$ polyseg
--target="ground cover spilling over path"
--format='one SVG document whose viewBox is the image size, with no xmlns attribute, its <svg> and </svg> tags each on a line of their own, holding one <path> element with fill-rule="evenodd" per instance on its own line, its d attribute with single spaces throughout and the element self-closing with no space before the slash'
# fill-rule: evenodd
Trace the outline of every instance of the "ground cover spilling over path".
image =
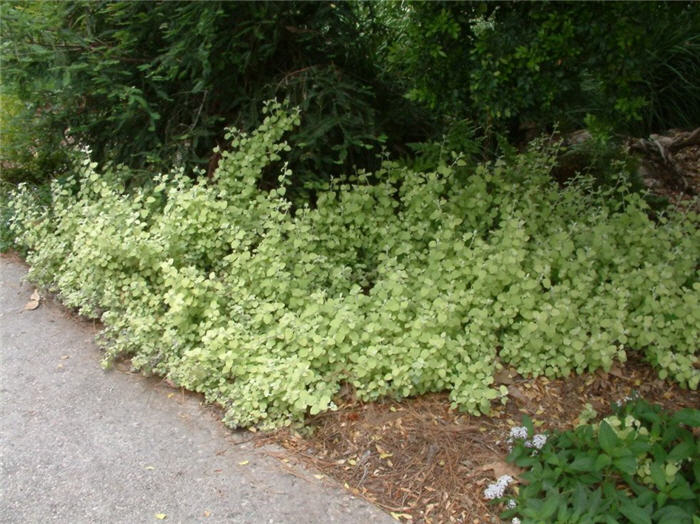
<svg viewBox="0 0 700 524">
<path fill-rule="evenodd" d="M 431 170 L 417 170 L 387 160 L 375 173 L 362 172 L 318 190 L 315 206 L 296 206 L 287 196 L 289 169 L 280 169 L 277 189 L 260 188 L 265 173 L 276 172 L 289 146 L 282 137 L 299 122 L 299 111 L 271 101 L 264 124 L 249 134 L 231 131 L 231 151 L 225 151 L 213 178 L 194 181 L 180 172 L 155 177 L 153 186 L 129 189 L 124 169 L 101 171 L 86 156 L 74 176 L 52 182 L 50 205 L 26 185 L 11 194 L 9 223 L 18 249 L 26 251 L 33 283 L 58 293 L 63 303 L 105 324 L 99 339 L 106 350 L 105 365 L 126 357 L 140 371 L 165 377 L 223 407 L 228 426 L 274 429 L 335 408 L 343 387 L 351 387 L 359 399 L 401 398 L 447 391 L 454 406 L 472 414 L 489 414 L 492 404 L 508 397 L 507 385 L 495 387 L 493 378 L 505 365 L 526 376 L 566 377 L 571 373 L 595 372 L 639 355 L 652 364 L 662 379 L 668 377 L 691 390 L 698 387 L 696 342 L 700 337 L 699 216 L 692 212 L 655 213 L 623 177 L 615 187 L 601 188 L 584 175 L 562 188 L 551 179 L 557 151 L 537 140 L 522 154 L 488 163 L 470 163 L 460 158 Z"/>
<path fill-rule="evenodd" d="M 0 460 L 0 522 L 140 523 L 159 522 L 253 523 L 268 522 L 388 522 L 392 519 L 366 503 L 344 493 L 317 472 L 294 469 L 267 456 L 279 448 L 254 449 L 248 432 L 231 432 L 219 422 L 217 414 L 203 408 L 199 397 L 171 389 L 161 381 L 118 371 L 104 373 L 99 364 L 101 354 L 92 342 L 96 331 L 92 324 L 72 317 L 65 309 L 43 298 L 32 304 L 33 287 L 22 281 L 27 268 L 3 254 L 0 258 Z"/>
</svg>

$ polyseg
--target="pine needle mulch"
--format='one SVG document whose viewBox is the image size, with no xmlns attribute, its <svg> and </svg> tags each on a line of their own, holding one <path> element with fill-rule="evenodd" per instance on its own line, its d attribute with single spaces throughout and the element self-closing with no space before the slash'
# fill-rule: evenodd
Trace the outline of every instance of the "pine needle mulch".
<svg viewBox="0 0 700 524">
<path fill-rule="evenodd" d="M 517 469 L 505 462 L 507 451 L 506 439 L 511 428 L 520 424 L 523 413 L 532 416 L 539 431 L 572 428 L 587 403 L 601 415 L 609 414 L 612 402 L 637 395 L 672 410 L 700 406 L 700 393 L 681 389 L 677 385 L 658 379 L 654 370 L 638 359 L 617 365 L 607 373 L 601 371 L 557 380 L 523 378 L 513 371 L 504 370 L 496 376 L 496 383 L 508 385 L 510 392 L 507 404 L 494 403 L 490 416 L 473 417 L 451 409 L 447 394 L 433 394 L 411 399 L 366 403 L 347 401 L 336 410 L 309 419 L 303 435 L 294 429 L 284 429 L 261 438 L 258 442 L 273 442 L 284 447 L 302 462 L 337 481 L 352 493 L 377 505 L 398 520 L 425 523 L 478 523 L 501 522 L 497 515 L 503 508 L 491 506 L 482 498 L 487 485 L 503 474 L 517 475 Z"/>
</svg>

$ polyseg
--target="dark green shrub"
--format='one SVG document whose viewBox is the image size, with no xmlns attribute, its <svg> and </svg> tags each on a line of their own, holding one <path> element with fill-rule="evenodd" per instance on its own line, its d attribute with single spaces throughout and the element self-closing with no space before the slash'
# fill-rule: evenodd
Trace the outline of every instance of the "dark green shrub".
<svg viewBox="0 0 700 524">
<path fill-rule="evenodd" d="M 387 62 L 396 75 L 404 79 L 408 96 L 433 108 L 446 122 L 467 117 L 480 121 L 487 131 L 508 132 L 513 139 L 522 140 L 530 127 L 545 131 L 557 122 L 564 131 L 583 127 L 585 117 L 590 114 L 610 125 L 618 132 L 646 134 L 653 130 L 693 126 L 700 122 L 700 84 L 694 80 L 700 76 L 700 12 L 692 2 L 654 2 L 630 4 L 599 2 L 582 4 L 560 3 L 415 2 L 410 4 L 390 4 L 394 7 L 382 16 L 394 31 L 394 44 L 387 53 Z"/>
<path fill-rule="evenodd" d="M 267 2 L 253 3 L 205 2 L 19 2 L 1 4 L 3 82 L 26 106 L 27 113 L 62 138 L 67 130 L 75 142 L 90 145 L 93 159 L 102 165 L 109 161 L 150 173 L 176 166 L 198 167 L 213 173 L 218 158 L 210 153 L 215 146 L 225 147 L 225 124 L 251 131 L 259 124 L 259 106 L 269 98 L 287 99 L 304 109 L 303 124 L 290 133 L 289 142 L 302 146 L 291 151 L 287 159 L 300 182 L 315 177 L 323 180 L 355 165 L 376 166 L 374 148 L 402 141 L 404 134 L 420 140 L 411 130 L 416 128 L 412 112 L 373 59 L 373 47 L 351 3 Z M 54 142 L 41 143 L 43 154 L 54 149 Z"/>
</svg>

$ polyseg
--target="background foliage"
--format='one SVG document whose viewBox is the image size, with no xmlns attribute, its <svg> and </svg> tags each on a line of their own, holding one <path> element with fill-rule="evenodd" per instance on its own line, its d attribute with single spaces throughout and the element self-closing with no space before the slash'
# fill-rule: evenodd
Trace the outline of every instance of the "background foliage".
<svg viewBox="0 0 700 524">
<path fill-rule="evenodd" d="M 589 115 L 618 132 L 639 133 L 696 125 L 700 120 L 700 58 L 700 12 L 687 2 L 603 3 L 588 4 L 457 2 L 254 2 L 99 2 L 18 2 L 1 4 L 3 127 L 8 126 L 8 113 L 17 125 L 3 132 L 3 179 L 45 179 L 64 171 L 71 147 L 90 145 L 94 161 L 127 164 L 141 184 L 153 173 L 181 165 L 191 172 L 197 166 L 211 175 L 218 159 L 210 153 L 216 145 L 225 146 L 224 126 L 251 130 L 259 124 L 259 106 L 267 98 L 288 99 L 302 110 L 302 123 L 288 138 L 293 147 L 287 160 L 294 169 L 292 192 L 307 200 L 314 195 L 303 187 L 358 168 L 377 169 L 377 150 L 383 146 L 408 159 L 415 156 L 415 142 L 449 140 L 455 147 L 474 148 L 474 139 L 484 135 L 491 150 L 499 133 L 519 142 L 559 123 L 563 130 L 583 127 Z"/>
<path fill-rule="evenodd" d="M 307 146 L 305 156 L 296 148 L 289 157 L 299 176 L 309 178 L 337 173 L 354 165 L 372 163 L 376 155 L 367 151 L 387 142 L 388 134 L 397 142 L 424 137 L 416 128 L 415 113 L 382 73 L 351 3 L 268 2 L 260 3 L 204 2 L 44 2 L 3 4 L 2 31 L 5 38 L 2 53 L 5 89 L 16 93 L 26 105 L 26 114 L 52 129 L 58 137 L 68 133 L 74 142 L 90 144 L 94 161 L 124 163 L 135 169 L 199 165 L 211 174 L 216 162 L 210 151 L 218 144 L 223 145 L 224 125 L 253 129 L 259 122 L 259 106 L 269 97 L 286 98 L 303 109 L 303 124 L 289 137 L 292 143 Z M 54 142 L 44 141 L 44 149 L 54 148 Z"/>
<path fill-rule="evenodd" d="M 674 127 L 689 127 L 700 122 L 700 87 L 694 79 L 700 74 L 700 12 L 689 2 L 656 2 L 629 4 L 604 3 L 566 4 L 559 3 L 401 2 L 387 5 L 381 13 L 394 34 L 386 51 L 386 60 L 390 68 L 403 79 L 410 97 L 426 104 L 447 120 L 471 117 L 498 131 L 508 131 L 512 137 L 522 136 L 527 129 L 544 129 L 558 121 L 564 129 L 582 127 L 587 114 L 603 119 L 619 131 L 642 133 Z"/>
</svg>

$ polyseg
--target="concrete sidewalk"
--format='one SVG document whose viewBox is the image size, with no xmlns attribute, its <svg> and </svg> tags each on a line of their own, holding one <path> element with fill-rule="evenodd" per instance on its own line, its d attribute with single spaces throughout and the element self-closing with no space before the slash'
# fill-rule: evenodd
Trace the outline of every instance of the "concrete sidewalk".
<svg viewBox="0 0 700 524">
<path fill-rule="evenodd" d="M 120 371 L 103 372 L 99 364 L 101 353 L 92 342 L 96 330 L 90 323 L 73 318 L 61 307 L 48 299 L 36 311 L 23 310 L 35 288 L 22 281 L 27 268 L 10 258 L 0 255 L 0 523 L 153 523 L 157 522 L 256 523 L 343 523 L 394 522 L 389 516 L 312 473 L 296 468 L 293 474 L 285 470 L 282 463 L 266 455 L 264 450 L 245 442 L 251 433 L 227 431 L 210 408 L 203 407 L 196 395 L 184 395 L 155 380 Z"/>
</svg>

